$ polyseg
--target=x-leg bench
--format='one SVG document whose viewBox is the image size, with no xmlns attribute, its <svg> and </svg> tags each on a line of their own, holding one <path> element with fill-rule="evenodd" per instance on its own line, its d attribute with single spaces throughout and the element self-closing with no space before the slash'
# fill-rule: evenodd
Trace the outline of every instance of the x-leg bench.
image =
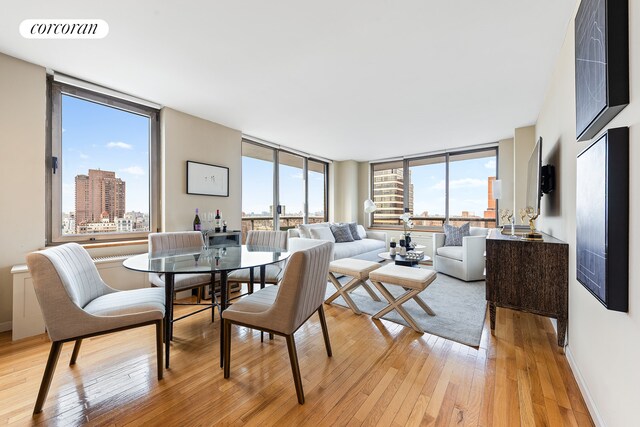
<svg viewBox="0 0 640 427">
<path fill-rule="evenodd" d="M 435 314 L 425 301 L 420 298 L 419 293 L 425 289 L 435 280 L 437 276 L 436 272 L 432 270 L 388 264 L 370 273 L 369 278 L 374 285 L 388 301 L 389 305 L 371 316 L 375 319 L 379 319 L 386 314 L 394 310 L 398 312 L 416 332 L 424 333 L 413 318 L 402 306 L 406 302 L 412 299 L 430 316 L 435 316 Z M 402 287 L 406 292 L 397 298 L 392 295 L 383 283 Z"/>
<path fill-rule="evenodd" d="M 369 273 L 381 267 L 380 263 L 357 259 L 347 258 L 333 261 L 330 263 L 329 272 L 329 279 L 336 288 L 337 291 L 324 301 L 328 305 L 338 297 L 342 297 L 355 314 L 361 314 L 361 310 L 357 306 L 349 294 L 359 286 L 362 286 L 374 301 L 380 301 L 380 299 L 366 282 L 369 277 Z M 343 286 L 336 277 L 336 275 L 344 275 L 352 278 L 348 283 Z"/>
</svg>

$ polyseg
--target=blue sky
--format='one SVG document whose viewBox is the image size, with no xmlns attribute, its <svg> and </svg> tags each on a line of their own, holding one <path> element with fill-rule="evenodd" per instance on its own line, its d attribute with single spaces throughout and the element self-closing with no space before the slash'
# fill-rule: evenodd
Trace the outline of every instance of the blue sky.
<svg viewBox="0 0 640 427">
<path fill-rule="evenodd" d="M 242 157 L 243 179 L 242 211 L 248 214 L 269 212 L 269 208 L 273 203 L 273 163 L 271 162 L 248 157 Z M 304 197 L 302 170 L 286 165 L 280 165 L 279 175 L 280 189 L 280 204 L 285 206 L 287 215 L 303 211 Z M 309 214 L 323 210 L 324 202 L 324 176 L 320 173 L 309 171 Z"/>
<path fill-rule="evenodd" d="M 87 174 L 89 168 L 113 171 L 126 182 L 126 210 L 149 213 L 149 164 L 148 159 L 149 137 L 149 118 L 69 96 L 63 95 L 62 103 L 63 107 L 62 127 L 63 131 L 62 175 L 63 187 L 63 212 L 74 211 L 75 175 Z M 455 215 L 467 210 L 481 217 L 487 206 L 487 176 L 495 176 L 495 156 L 450 163 L 451 214 Z M 268 212 L 273 198 L 273 163 L 252 158 L 243 157 L 243 191 L 242 210 L 247 213 L 257 213 Z M 443 163 L 412 168 L 412 181 L 414 185 L 414 211 L 417 215 L 427 210 L 430 215 L 444 215 L 444 189 L 445 169 Z M 304 195 L 301 169 L 285 165 L 280 165 L 280 203 L 286 206 L 286 212 L 292 214 L 303 211 Z M 324 178 L 322 174 L 309 171 L 309 213 L 323 211 Z"/>
<path fill-rule="evenodd" d="M 62 127 L 63 131 L 62 172 L 62 211 L 66 212 L 75 211 L 75 176 L 79 174 L 87 174 L 89 169 L 101 169 L 115 172 L 117 177 L 126 182 L 126 211 L 149 212 L 149 163 L 148 159 L 149 139 L 149 118 L 70 96 L 62 95 Z"/>
<path fill-rule="evenodd" d="M 459 215 L 464 210 L 469 211 L 478 216 L 482 216 L 487 207 L 488 181 L 488 176 L 495 176 L 496 170 L 495 156 L 459 161 L 451 161 L 450 166 L 450 215 Z M 428 165 L 411 168 L 411 178 L 414 185 L 414 214 L 418 215 L 426 211 L 431 215 L 445 215 L 445 166 L 443 162 L 439 164 Z"/>
</svg>

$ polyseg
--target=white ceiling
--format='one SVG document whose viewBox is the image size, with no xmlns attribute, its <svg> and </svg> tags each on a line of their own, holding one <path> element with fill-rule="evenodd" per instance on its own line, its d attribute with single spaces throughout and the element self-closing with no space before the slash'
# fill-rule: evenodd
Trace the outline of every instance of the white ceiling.
<svg viewBox="0 0 640 427">
<path fill-rule="evenodd" d="M 575 6 L 575 0 L 398 0 L 346 0 L 313 1 L 286 0 L 196 1 L 46 1 L 5 2 L 0 19 L 0 52 L 216 122 L 269 141 L 336 160 L 369 160 L 485 143 L 512 136 L 514 128 L 535 123 L 559 51 Z M 31 18 L 101 18 L 109 24 L 109 35 L 103 40 L 27 40 L 18 35 L 20 21 Z"/>
</svg>

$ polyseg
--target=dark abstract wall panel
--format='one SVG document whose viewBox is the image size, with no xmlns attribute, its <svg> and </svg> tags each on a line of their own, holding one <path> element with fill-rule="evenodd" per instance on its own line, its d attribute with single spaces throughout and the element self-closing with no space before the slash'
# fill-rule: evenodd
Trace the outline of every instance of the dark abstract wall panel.
<svg viewBox="0 0 640 427">
<path fill-rule="evenodd" d="M 628 202 L 629 159 L 628 128 L 615 128 L 610 130 L 578 156 L 577 165 L 576 226 L 576 249 L 577 279 L 604 305 L 611 310 L 628 311 Z"/>
<path fill-rule="evenodd" d="M 629 103 L 628 86 L 628 7 L 627 0 L 583 0 L 576 15 L 575 22 L 575 70 L 576 92 L 576 132 L 579 140 L 587 140 L 592 138 L 617 114 Z"/>
</svg>

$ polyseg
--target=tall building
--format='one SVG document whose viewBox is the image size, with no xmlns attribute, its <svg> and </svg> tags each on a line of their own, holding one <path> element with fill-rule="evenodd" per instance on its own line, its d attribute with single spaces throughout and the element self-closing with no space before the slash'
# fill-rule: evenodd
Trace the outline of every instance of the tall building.
<svg viewBox="0 0 640 427">
<path fill-rule="evenodd" d="M 90 169 L 88 175 L 77 175 L 75 179 L 75 221 L 77 226 L 89 223 L 100 223 L 104 218 L 102 213 L 106 213 L 110 222 L 114 222 L 116 218 L 123 218 L 125 213 L 126 182 L 115 176 L 115 172 Z"/>
<path fill-rule="evenodd" d="M 404 174 L 402 168 L 394 168 L 374 171 L 373 194 L 374 202 L 377 207 L 375 214 L 375 224 L 393 224 L 397 225 L 400 223 L 399 216 L 404 213 L 403 196 Z M 409 173 L 409 188 L 408 203 L 409 211 L 413 213 L 413 185 L 410 180 L 410 171 Z"/>
<path fill-rule="evenodd" d="M 496 179 L 495 175 L 488 177 L 488 187 L 487 202 L 488 206 L 484 213 L 484 218 L 496 218 L 496 200 L 493 193 L 493 184 Z"/>
</svg>

